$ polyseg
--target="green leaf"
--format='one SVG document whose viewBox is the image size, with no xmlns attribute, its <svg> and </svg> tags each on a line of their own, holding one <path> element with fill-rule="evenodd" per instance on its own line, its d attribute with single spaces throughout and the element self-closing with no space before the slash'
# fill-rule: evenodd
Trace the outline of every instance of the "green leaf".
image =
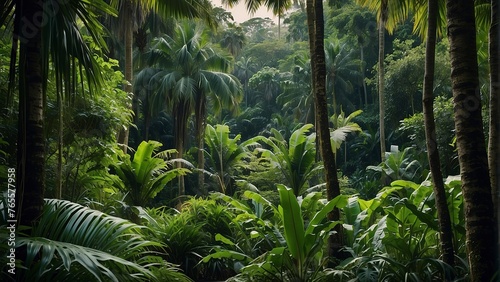
<svg viewBox="0 0 500 282">
<path fill-rule="evenodd" d="M 391 183 L 391 186 L 395 186 L 408 187 L 413 189 L 416 190 L 420 187 L 420 185 L 415 183 L 411 181 L 403 180 L 396 180 Z"/>
<path fill-rule="evenodd" d="M 425 213 L 418 209 L 415 205 L 411 203 L 407 200 L 405 200 L 404 203 L 407 208 L 422 222 L 426 224 L 431 228 L 436 231 L 438 231 L 438 225 L 437 220 L 433 214 L 431 214 Z"/>
<path fill-rule="evenodd" d="M 222 235 L 218 233 L 215 236 L 215 240 L 231 246 L 232 246 L 236 245 L 229 239 Z"/>
<path fill-rule="evenodd" d="M 292 190 L 281 184 L 278 187 L 280 198 L 280 206 L 279 210 L 282 215 L 285 233 L 286 242 L 291 255 L 301 264 L 304 260 L 304 243 L 305 236 L 304 227 L 301 210 L 296 197 Z"/>
<path fill-rule="evenodd" d="M 250 261 L 251 259 L 250 257 L 244 254 L 235 251 L 229 250 L 218 250 L 214 253 L 204 257 L 201 261 L 202 262 L 206 263 L 210 261 L 212 259 L 223 259 L 221 258 L 234 259 L 240 261 Z"/>
<path fill-rule="evenodd" d="M 333 199 L 328 202 L 321 210 L 317 212 L 311 220 L 305 233 L 308 234 L 312 232 L 315 225 L 317 225 L 323 220 L 326 218 L 327 214 L 335 208 L 339 208 L 340 209 L 346 206 L 348 202 L 349 196 L 345 195 L 339 195 Z"/>
<path fill-rule="evenodd" d="M 36 280 L 43 280 L 47 277 L 61 277 L 61 280 L 68 280 L 62 276 L 75 277 L 86 277 L 90 279 L 122 281 L 131 275 L 141 276 L 146 280 L 153 278 L 147 267 L 135 260 L 140 256 L 144 258 L 143 262 L 150 264 L 156 258 L 148 254 L 148 248 L 161 246 L 160 244 L 146 240 L 141 233 L 142 227 L 120 218 L 110 216 L 68 201 L 51 199 L 46 201 L 43 214 L 38 225 L 33 228 L 32 233 L 33 237 L 18 239 L 19 246 L 27 245 L 29 253 L 25 264 L 30 270 L 26 275 Z M 76 264 L 84 268 L 75 266 Z"/>
<path fill-rule="evenodd" d="M 278 213 L 278 211 L 274 205 L 268 200 L 263 197 L 259 194 L 255 192 L 246 190 L 243 194 L 244 197 L 252 200 L 265 206 L 271 207 L 274 211 L 277 215 Z"/>
</svg>

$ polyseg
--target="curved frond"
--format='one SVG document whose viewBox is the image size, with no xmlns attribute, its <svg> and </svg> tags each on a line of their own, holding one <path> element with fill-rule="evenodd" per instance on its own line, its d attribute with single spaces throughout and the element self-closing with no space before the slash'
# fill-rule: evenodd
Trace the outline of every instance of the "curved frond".
<svg viewBox="0 0 500 282">
<path fill-rule="evenodd" d="M 85 34 L 88 34 L 98 49 L 107 49 L 104 39 L 104 30 L 102 25 L 98 19 L 101 13 L 108 15 L 116 15 L 116 11 L 102 0 L 88 1 L 71 0 L 67 1 L 61 1 L 51 0 L 43 5 L 44 9 L 44 20 L 48 23 L 42 26 L 42 49 L 47 55 L 43 61 L 43 68 L 48 74 L 49 64 L 52 64 L 55 72 L 56 81 L 58 88 L 62 90 L 64 85 L 65 94 L 73 93 L 76 86 L 73 82 L 72 75 L 74 75 L 77 69 L 81 74 L 83 70 L 89 83 L 90 91 L 97 90 L 102 83 L 102 78 L 99 66 L 94 57 L 94 51 L 89 47 L 90 43 L 85 38 Z"/>
<path fill-rule="evenodd" d="M 103 213 L 65 200 L 50 199 L 46 201 L 42 216 L 38 225 L 33 228 L 31 237 L 17 239 L 18 246 L 26 245 L 28 252 L 25 264 L 31 270 L 25 274 L 36 280 L 54 279 L 58 281 L 68 281 L 73 278 L 87 277 L 92 280 L 103 280 L 122 281 L 128 277 L 146 281 L 154 278 L 146 266 L 159 261 L 148 253 L 147 249 L 152 246 L 159 246 L 159 244 L 145 239 L 142 234 L 141 227 L 123 219 L 107 215 Z"/>
<path fill-rule="evenodd" d="M 154 276 L 146 267 L 100 250 L 70 243 L 58 241 L 54 241 L 43 237 L 18 238 L 18 247 L 26 245 L 27 251 L 26 266 L 30 269 L 23 278 L 27 280 L 36 280 L 68 281 L 76 279 L 102 280 L 119 281 L 127 281 L 131 279 L 139 281 L 148 281 L 155 280 Z M 36 257 L 41 255 L 43 259 L 37 261 Z"/>
<path fill-rule="evenodd" d="M 427 31 L 428 19 L 428 5 L 427 1 L 420 0 L 416 2 L 414 10 L 414 17 L 413 15 L 414 23 L 413 32 L 418 35 L 421 39 L 425 40 Z M 445 34 L 447 26 L 446 19 L 446 1 L 438 1 L 438 10 L 436 34 L 438 38 L 443 36 Z"/>
</svg>

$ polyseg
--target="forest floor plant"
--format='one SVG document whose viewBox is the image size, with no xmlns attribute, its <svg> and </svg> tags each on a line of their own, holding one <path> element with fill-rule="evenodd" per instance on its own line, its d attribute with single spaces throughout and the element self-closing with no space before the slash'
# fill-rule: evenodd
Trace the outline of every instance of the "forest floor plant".
<svg viewBox="0 0 500 282">
<path fill-rule="evenodd" d="M 188 281 L 190 280 L 171 264 L 164 261 L 154 253 L 150 252 L 150 248 L 160 246 L 159 243 L 147 240 L 144 235 L 144 227 L 131 223 L 126 220 L 108 215 L 68 201 L 53 199 L 47 199 L 45 203 L 44 211 L 38 225 L 34 226 L 29 237 L 22 236 L 21 232 L 16 239 L 16 249 L 19 251 L 26 250 L 25 260 L 16 262 L 16 281 L 175 281 Z M 5 219 L 6 205 L 2 205 L 3 220 Z M 162 277 L 154 276 L 157 271 L 162 272 Z M 2 246 L 7 245 L 7 241 L 2 240 Z"/>
<path fill-rule="evenodd" d="M 296 196 L 291 188 L 281 185 L 277 185 L 280 197 L 280 205 L 276 208 L 269 202 L 255 193 L 245 193 L 254 201 L 256 208 L 261 204 L 270 207 L 274 214 L 270 219 L 278 220 L 271 234 L 262 234 L 263 229 L 250 231 L 250 238 L 276 238 L 274 247 L 261 255 L 255 257 L 245 267 L 241 268 L 239 274 L 227 281 L 328 281 L 327 275 L 331 272 L 325 267 L 328 259 L 324 252 L 327 238 L 335 225 L 340 223 L 326 221 L 326 214 L 334 208 L 344 206 L 347 202 L 347 196 L 340 196 L 325 204 L 318 204 L 322 193 L 316 192 L 310 194 L 304 198 Z M 251 258 L 248 254 L 240 253 L 234 250 L 218 248 L 216 252 L 207 257 L 202 261 L 207 262 L 213 259 L 230 258 L 244 262 L 248 262 Z M 224 239 L 220 239 L 228 248 L 237 244 Z"/>
<path fill-rule="evenodd" d="M 463 227 L 463 201 L 461 197 L 460 182 L 451 177 L 446 182 L 446 187 L 448 194 L 448 205 L 451 213 L 457 257 L 457 264 L 454 269 L 440 259 L 437 240 L 439 240 L 433 191 L 430 182 L 426 181 L 419 185 L 409 181 L 399 180 L 382 189 L 375 198 L 368 200 L 361 199 L 356 196 L 350 198 L 347 205 L 342 209 L 344 214 L 344 226 L 348 240 L 348 250 L 353 257 L 344 261 L 334 272 L 335 279 L 346 279 L 350 281 L 436 281 L 450 277 L 458 277 L 466 280 L 468 269 L 465 259 L 465 250 L 463 244 L 457 244 L 464 241 L 465 231 Z"/>
</svg>

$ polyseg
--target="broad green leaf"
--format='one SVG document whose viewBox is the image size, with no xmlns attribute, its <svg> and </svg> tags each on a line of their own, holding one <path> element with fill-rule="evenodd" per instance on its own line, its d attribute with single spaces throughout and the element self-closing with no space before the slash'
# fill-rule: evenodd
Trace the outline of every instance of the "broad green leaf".
<svg viewBox="0 0 500 282">
<path fill-rule="evenodd" d="M 361 211 L 361 206 L 359 202 L 359 198 L 357 196 L 353 196 L 348 198 L 348 202 L 347 204 L 342 210 L 344 214 L 345 218 L 345 223 L 350 224 L 354 224 L 355 221 L 357 217 Z"/>
<path fill-rule="evenodd" d="M 384 245 L 383 240 L 385 236 L 385 230 L 387 227 L 387 215 L 381 218 L 376 225 L 375 231 L 372 242 L 372 247 L 373 245 L 374 250 L 382 250 L 382 249 Z"/>
<path fill-rule="evenodd" d="M 431 198 L 430 196 L 433 194 L 433 189 L 432 187 L 424 186 L 420 186 L 411 194 L 410 199 L 412 203 L 420 209 L 422 209 Z"/>
<path fill-rule="evenodd" d="M 419 188 L 420 186 L 420 185 L 415 183 L 411 181 L 403 180 L 396 180 L 391 183 L 391 186 L 396 186 L 407 187 L 411 188 L 415 190 Z"/>
<path fill-rule="evenodd" d="M 218 233 L 215 236 L 215 240 L 231 246 L 233 246 L 236 244 L 234 243 L 229 239 L 222 235 Z"/>
<path fill-rule="evenodd" d="M 251 258 L 244 254 L 235 251 L 229 250 L 218 250 L 214 253 L 204 257 L 201 261 L 202 262 L 206 263 L 210 261 L 212 259 L 219 259 L 224 258 L 233 259 L 241 261 L 250 261 Z"/>
<path fill-rule="evenodd" d="M 339 208 L 339 209 L 343 208 L 347 205 L 349 197 L 350 196 L 344 195 L 339 195 L 327 203 L 321 210 L 317 212 L 311 220 L 308 227 L 306 231 L 306 235 L 307 234 L 311 233 L 315 225 L 317 225 L 323 220 L 326 218 L 327 214 L 335 208 Z"/>
<path fill-rule="evenodd" d="M 255 201 L 258 203 L 271 207 L 275 212 L 275 213 L 279 212 L 275 209 L 277 208 L 269 201 L 256 192 L 246 190 L 243 194 L 244 197 Z"/>
<path fill-rule="evenodd" d="M 426 224 L 431 228 L 436 231 L 438 231 L 438 227 L 437 218 L 432 214 L 425 213 L 420 210 L 413 204 L 412 204 L 408 200 L 404 201 L 405 206 L 422 222 Z"/>
<path fill-rule="evenodd" d="M 304 259 L 304 241 L 305 237 L 304 226 L 301 210 L 296 197 L 292 190 L 283 185 L 278 185 L 278 189 L 280 197 L 280 213 L 282 214 L 285 233 L 286 242 L 291 255 L 301 264 Z"/>
</svg>

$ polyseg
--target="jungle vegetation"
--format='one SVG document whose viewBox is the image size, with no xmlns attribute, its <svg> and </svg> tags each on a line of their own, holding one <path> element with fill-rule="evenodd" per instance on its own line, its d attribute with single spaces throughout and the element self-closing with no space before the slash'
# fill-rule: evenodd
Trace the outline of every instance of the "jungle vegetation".
<svg viewBox="0 0 500 282">
<path fill-rule="evenodd" d="M 2 281 L 432 281 L 496 281 L 500 279 L 498 255 L 499 93 L 499 10 L 497 0 L 424 0 L 402 1 L 375 0 L 303 1 L 279 0 L 224 0 L 219 8 L 207 0 L 151 1 L 121 0 L 5 0 L 0 5 L 0 180 L 3 188 L 0 198 L 0 257 Z M 250 13 L 264 5 L 279 19 L 254 18 L 241 23 L 224 8 L 242 2 Z"/>
</svg>

